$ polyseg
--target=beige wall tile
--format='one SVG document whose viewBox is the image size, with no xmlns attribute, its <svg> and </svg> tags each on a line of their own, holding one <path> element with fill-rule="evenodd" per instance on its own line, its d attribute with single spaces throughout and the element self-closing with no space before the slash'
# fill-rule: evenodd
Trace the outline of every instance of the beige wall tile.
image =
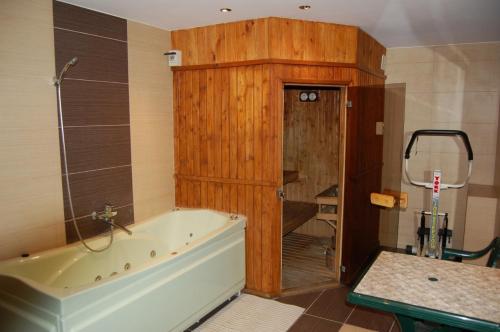
<svg viewBox="0 0 500 332">
<path fill-rule="evenodd" d="M 499 90 L 499 82 L 500 68 L 498 65 L 498 61 L 479 61 L 477 62 L 471 62 L 467 68 L 466 72 L 465 81 L 465 85 L 464 89 L 467 91 L 490 91 L 495 92 Z"/>
<path fill-rule="evenodd" d="M 467 207 L 465 227 L 464 248 L 466 250 L 475 251 L 485 248 L 492 240 L 495 236 L 495 224 L 497 209 L 498 199 L 494 198 L 478 197 L 470 197 L 467 203 Z M 468 262 L 478 265 L 485 265 L 488 257 L 488 255 L 484 256 L 486 257 Z"/>
<path fill-rule="evenodd" d="M 1 259 L 17 257 L 24 253 L 30 253 L 30 254 L 53 248 L 55 243 L 63 244 L 65 241 L 65 232 L 60 222 L 52 224 L 45 224 L 41 226 L 31 226 L 27 228 L 18 229 L 10 232 L 3 232 L 4 235 L 0 244 Z"/>
<path fill-rule="evenodd" d="M 465 62 L 444 62 L 434 62 L 433 69 L 433 80 L 432 82 L 433 86 L 432 88 L 433 92 L 459 92 L 464 90 L 467 66 Z"/>
<path fill-rule="evenodd" d="M 391 48 L 387 49 L 386 64 L 406 63 L 410 63 L 433 62 L 434 58 L 434 51 L 432 47 L 414 47 L 410 48 L 406 47 L 400 48 Z"/>
<path fill-rule="evenodd" d="M 53 31 L 52 0 L 6 0 L 0 2 L 0 9 L 2 24 L 0 31 L 0 128 L 0 162 L 1 166 L 0 171 L 0 212 L 2 216 L 0 238 L 0 259 L 16 256 L 23 252 L 33 252 L 65 244 L 62 190 L 60 171 L 59 142 L 57 126 L 57 115 L 55 87 L 51 83 L 55 70 Z"/>
<path fill-rule="evenodd" d="M 477 61 L 500 60 L 500 42 L 494 42 L 490 43 L 477 43 L 437 46 L 433 47 L 435 57 L 435 61 L 443 61 L 447 62 L 452 61 L 461 61 L 468 62 Z"/>
<path fill-rule="evenodd" d="M 497 142 L 498 138 L 500 74 L 500 42 L 437 46 L 426 48 L 420 47 L 387 49 L 387 83 L 407 83 L 404 132 L 405 148 L 412 131 L 425 128 L 456 129 L 464 130 L 469 136 L 474 152 L 474 165 L 471 179 L 472 183 L 493 184 L 499 162 Z M 453 182 L 464 177 L 466 169 L 466 159 L 465 150 L 460 139 L 423 138 L 418 141 L 418 155 L 412 154 L 410 165 L 411 173 L 420 179 L 429 178 L 432 169 L 441 168 L 447 182 Z M 459 191 L 447 191 L 443 193 L 442 208 L 447 210 L 453 217 L 457 238 L 454 242 L 454 246 L 461 247 L 465 224 L 466 188 Z M 402 247 L 415 237 L 414 219 L 410 212 L 402 210 L 400 214 L 398 237 L 398 246 Z M 419 188 L 411 187 L 403 175 L 402 190 L 409 192 L 409 204 L 412 209 L 429 208 L 430 202 L 430 194 Z M 496 180 L 500 184 L 500 174 Z M 429 76 L 432 83 L 429 86 Z"/>
<path fill-rule="evenodd" d="M 432 92 L 433 72 L 433 63 L 413 63 L 411 64 L 393 64 L 387 67 L 386 71 L 387 79 L 386 84 L 394 83 L 406 83 L 406 89 L 407 93 L 418 92 Z"/>
<path fill-rule="evenodd" d="M 129 21 L 128 22 L 129 85 L 130 98 L 132 163 L 134 202 L 134 210 L 136 222 L 141 222 L 155 215 L 165 212 L 174 207 L 175 197 L 173 170 L 173 118 L 172 95 L 172 74 L 163 53 L 170 48 L 170 32 Z"/>
</svg>

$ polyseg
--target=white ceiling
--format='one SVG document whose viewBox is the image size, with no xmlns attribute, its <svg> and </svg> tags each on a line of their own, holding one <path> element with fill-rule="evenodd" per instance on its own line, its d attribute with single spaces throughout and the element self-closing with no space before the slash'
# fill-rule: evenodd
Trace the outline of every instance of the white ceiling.
<svg viewBox="0 0 500 332">
<path fill-rule="evenodd" d="M 255 0 L 249 1 L 235 0 L 64 0 L 62 1 L 169 30 L 188 28 L 238 20 L 272 16 L 331 22 L 359 26 L 377 39 L 387 47 L 430 45 L 493 41 L 500 41 L 500 0 L 288 0 Z M 303 4 L 311 5 L 311 9 L 307 11 L 299 10 L 298 6 Z M 222 13 L 218 10 L 224 7 L 233 8 L 231 13 Z"/>
</svg>

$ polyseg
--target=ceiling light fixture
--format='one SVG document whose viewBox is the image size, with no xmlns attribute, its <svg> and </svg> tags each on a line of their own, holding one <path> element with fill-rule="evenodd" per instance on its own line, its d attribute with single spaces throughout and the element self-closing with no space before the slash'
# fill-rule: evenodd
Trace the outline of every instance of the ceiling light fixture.
<svg viewBox="0 0 500 332">
<path fill-rule="evenodd" d="M 230 8 L 221 8 L 220 11 L 221 12 L 225 13 L 230 12 L 233 10 Z"/>
<path fill-rule="evenodd" d="M 298 8 L 302 10 L 307 10 L 311 9 L 311 6 L 309 5 L 300 5 Z"/>
</svg>

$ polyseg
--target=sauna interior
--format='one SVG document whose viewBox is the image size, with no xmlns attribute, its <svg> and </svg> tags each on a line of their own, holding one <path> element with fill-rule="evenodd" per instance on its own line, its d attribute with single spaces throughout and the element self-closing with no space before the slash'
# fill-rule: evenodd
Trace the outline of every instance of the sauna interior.
<svg viewBox="0 0 500 332">
<path fill-rule="evenodd" d="M 337 275 L 335 271 L 336 263 L 335 249 L 337 245 L 336 232 L 338 216 L 337 210 L 339 191 L 339 148 L 340 144 L 339 125 L 343 91 L 341 87 L 305 85 L 285 85 L 284 90 L 283 185 L 284 198 L 283 202 L 282 283 L 282 289 L 306 288 L 338 282 Z"/>
</svg>

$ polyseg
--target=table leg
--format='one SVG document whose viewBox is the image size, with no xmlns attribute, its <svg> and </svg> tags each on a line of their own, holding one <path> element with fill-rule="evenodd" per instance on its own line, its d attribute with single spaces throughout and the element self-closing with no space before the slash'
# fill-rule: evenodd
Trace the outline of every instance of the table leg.
<svg viewBox="0 0 500 332">
<path fill-rule="evenodd" d="M 406 316 L 398 314 L 396 314 L 397 319 L 399 322 L 402 332 L 415 332 L 415 321 L 413 318 Z"/>
</svg>

